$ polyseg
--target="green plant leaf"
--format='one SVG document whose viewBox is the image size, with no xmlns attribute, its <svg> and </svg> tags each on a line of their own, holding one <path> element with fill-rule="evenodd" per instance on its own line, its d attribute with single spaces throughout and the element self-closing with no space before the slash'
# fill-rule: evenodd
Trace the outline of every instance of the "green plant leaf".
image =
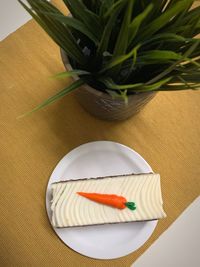
<svg viewBox="0 0 200 267">
<path fill-rule="evenodd" d="M 119 57 L 125 54 L 126 54 L 127 49 L 128 47 L 129 29 L 129 25 L 131 21 L 132 17 L 132 11 L 135 1 L 136 0 L 126 0 L 127 2 L 125 12 L 121 25 L 120 30 L 117 37 L 116 43 L 114 47 L 113 54 L 113 58 Z M 118 75 L 121 65 L 119 62 L 114 69 L 113 67 L 111 71 L 110 70 L 110 74 L 113 78 L 114 75 Z"/>
<path fill-rule="evenodd" d="M 129 27 L 129 26 L 132 16 L 132 10 L 135 0 L 128 0 L 128 2 L 126 10 L 118 36 L 114 49 L 113 57 L 114 57 L 125 54 L 128 46 Z"/>
<path fill-rule="evenodd" d="M 164 87 L 160 87 L 159 91 L 177 91 L 188 90 L 188 87 L 188 86 L 180 84 L 179 85 L 167 84 L 167 85 L 162 86 Z M 200 88 L 200 84 L 197 84 L 190 87 L 189 89 L 192 90 L 199 90 Z"/>
<path fill-rule="evenodd" d="M 87 75 L 91 73 L 83 70 L 78 70 L 72 69 L 74 70 L 62 72 L 55 75 L 51 76 L 51 78 L 61 79 L 74 76 L 81 75 Z"/>
<path fill-rule="evenodd" d="M 151 15 L 151 19 L 153 19 L 159 16 L 159 14 L 161 14 L 163 12 L 164 8 L 166 5 L 168 1 L 169 0 L 151 0 L 154 6 L 154 8 L 151 13 L 152 13 Z"/>
<path fill-rule="evenodd" d="M 195 83 L 193 84 L 197 83 L 196 84 L 200 83 L 200 70 L 198 73 L 194 74 L 193 73 L 189 74 L 182 74 L 178 76 L 181 80 L 188 84 L 189 83 Z"/>
<path fill-rule="evenodd" d="M 84 4 L 88 9 L 96 14 L 99 14 L 100 12 L 100 8 L 102 4 L 102 0 L 89 0 L 91 1 L 86 0 L 82 0 L 82 1 Z M 112 2 L 110 1 L 106 1 L 109 2 L 111 3 L 109 4 L 112 4 L 113 0 L 112 1 Z"/>
<path fill-rule="evenodd" d="M 139 49 L 141 45 L 139 43 L 137 46 L 132 49 L 132 51 L 131 51 L 127 54 L 120 56 L 114 57 L 116 58 L 112 57 L 114 58 L 109 62 L 107 64 L 101 71 L 100 73 L 103 73 L 108 70 L 122 63 L 128 59 L 133 56 L 135 61 L 135 54 L 136 54 L 138 49 Z"/>
<path fill-rule="evenodd" d="M 153 5 L 154 4 L 150 3 L 143 12 L 139 14 L 139 15 L 135 17 L 129 26 L 129 35 L 128 44 L 129 46 L 135 37 L 137 33 L 139 28 L 143 21 L 151 11 L 153 7 Z"/>
<path fill-rule="evenodd" d="M 40 25 L 49 35 L 56 43 L 66 51 L 68 55 L 78 62 L 80 64 L 84 64 L 86 61 L 85 57 L 84 57 L 82 52 L 76 41 L 70 31 L 60 23 L 58 24 L 57 20 L 50 19 L 47 15 L 41 13 L 47 11 L 52 10 L 57 13 L 59 13 L 59 11 L 48 2 L 44 1 L 27 0 L 31 8 L 24 4 L 23 1 L 19 0 L 18 1 L 25 9 Z"/>
<path fill-rule="evenodd" d="M 104 51 L 107 51 L 110 38 L 114 24 L 116 21 L 117 17 L 119 13 L 123 7 L 124 3 L 123 1 L 118 1 L 117 3 L 118 5 L 114 8 L 113 9 L 111 13 L 110 11 L 110 16 L 108 21 L 104 29 L 101 39 L 100 43 L 97 50 L 97 56 L 100 57 L 101 57 Z"/>
<path fill-rule="evenodd" d="M 101 80 L 109 89 L 122 90 L 120 91 L 125 90 L 133 92 L 133 91 L 142 92 L 157 90 L 158 89 L 165 84 L 167 84 L 172 78 L 173 77 L 170 77 L 163 79 L 156 83 L 149 85 L 143 84 L 145 83 L 128 84 L 118 85 L 111 80 L 109 79 L 103 79 Z"/>
<path fill-rule="evenodd" d="M 18 119 L 24 117 L 33 113 L 51 104 L 65 96 L 67 94 L 76 89 L 85 83 L 81 78 L 59 92 L 53 96 L 49 98 L 39 105 L 35 107 L 35 108 L 28 112 L 18 117 Z"/>
<path fill-rule="evenodd" d="M 142 43 L 143 45 L 152 44 L 160 43 L 164 41 L 165 43 L 168 42 L 173 42 L 171 41 L 178 42 L 188 42 L 194 40 L 191 38 L 186 38 L 182 36 L 172 33 L 160 33 L 162 34 L 158 34 L 154 35 L 150 38 L 146 40 Z"/>
<path fill-rule="evenodd" d="M 103 30 L 98 16 L 94 13 L 87 9 L 87 8 L 83 3 L 82 1 L 76 0 L 63 0 L 66 5 L 72 14 L 74 18 L 76 18 L 82 21 L 87 27 L 91 32 L 91 33 L 97 37 L 99 40 Z"/>
<path fill-rule="evenodd" d="M 148 63 L 152 61 L 157 61 L 159 63 L 161 61 L 174 60 L 178 60 L 182 59 L 183 56 L 172 51 L 162 50 L 149 50 L 142 53 L 138 56 L 140 59 L 141 60 L 148 62 Z"/>
<path fill-rule="evenodd" d="M 126 4 L 126 1 L 122 0 L 119 0 L 115 1 L 115 3 L 111 4 L 108 0 L 104 0 L 102 4 L 101 16 L 105 17 L 104 18 L 104 19 L 108 19 L 111 15 L 114 11 L 115 13 L 115 9 L 119 9 L 117 8 L 122 4 Z M 110 2 L 113 2 L 112 0 Z"/>
<path fill-rule="evenodd" d="M 119 90 L 123 91 L 121 90 L 133 89 L 138 88 L 144 86 L 144 83 L 128 84 L 120 85 L 116 84 L 113 80 L 108 78 L 106 79 L 107 78 L 103 78 L 99 80 L 104 83 L 107 87 L 107 88 L 115 90 Z"/>
<path fill-rule="evenodd" d="M 170 81 L 171 81 L 172 77 L 167 77 L 169 78 L 165 78 L 159 81 L 160 82 L 153 83 L 150 85 L 146 85 L 139 91 L 143 92 L 142 91 L 144 92 L 149 91 L 154 91 L 160 89 L 161 87 L 162 86 L 166 84 Z"/>
<path fill-rule="evenodd" d="M 184 25 L 186 21 L 186 25 L 190 22 L 188 21 L 189 17 L 188 14 L 190 13 L 189 9 L 190 10 L 192 6 L 195 1 L 191 0 L 189 0 L 182 13 L 177 16 L 169 23 L 169 27 L 167 27 L 168 31 L 170 26 L 172 30 L 172 28 L 175 28 L 180 25 Z M 187 21 L 184 20 L 186 19 Z M 187 16 L 187 20 L 186 18 Z M 195 16 L 194 17 L 195 19 Z"/>
<path fill-rule="evenodd" d="M 167 75 L 175 69 L 177 65 L 184 61 L 184 58 L 188 58 L 193 51 L 195 51 L 196 47 L 199 45 L 200 41 L 199 39 L 197 42 L 196 42 L 192 45 L 191 46 L 185 53 L 182 58 L 174 63 L 169 67 L 159 74 L 149 81 L 148 82 L 147 84 L 151 84 L 156 82 L 157 81 L 161 79 L 165 76 Z"/>
<path fill-rule="evenodd" d="M 84 25 L 84 23 L 79 20 L 72 17 L 62 15 L 58 14 L 50 13 L 46 13 L 50 16 L 54 17 L 61 22 L 66 25 L 70 27 L 79 31 L 85 35 L 89 38 L 97 45 L 99 42 L 98 38 Z"/>
<path fill-rule="evenodd" d="M 152 35 L 157 32 L 163 27 L 175 16 L 176 16 L 182 12 L 188 4 L 188 0 L 182 0 L 180 1 L 175 1 L 176 2 L 164 12 L 157 18 L 154 20 L 148 25 L 147 26 L 143 33 L 139 36 L 139 41 L 143 40 L 149 36 Z M 170 3 L 174 2 L 172 1 L 174 0 L 171 0 Z"/>
</svg>

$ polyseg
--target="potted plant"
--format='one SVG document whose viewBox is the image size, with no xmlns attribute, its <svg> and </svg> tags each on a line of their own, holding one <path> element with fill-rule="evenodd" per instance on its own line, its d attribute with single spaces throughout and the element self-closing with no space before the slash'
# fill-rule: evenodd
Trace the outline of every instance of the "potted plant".
<svg viewBox="0 0 200 267">
<path fill-rule="evenodd" d="M 60 47 L 62 59 L 68 71 L 58 74 L 57 77 L 67 77 L 71 76 L 73 80 L 72 84 L 44 102 L 31 111 L 35 111 L 57 100 L 75 89 L 77 97 L 82 106 L 91 113 L 103 119 L 118 120 L 126 119 L 137 112 L 159 91 L 166 91 L 198 89 L 200 81 L 200 40 L 196 37 L 200 32 L 200 7 L 193 8 L 194 0 L 62 0 L 71 13 L 68 17 L 46 0 L 27 0 L 28 5 L 22 1 L 18 0 L 21 4 Z"/>
</svg>

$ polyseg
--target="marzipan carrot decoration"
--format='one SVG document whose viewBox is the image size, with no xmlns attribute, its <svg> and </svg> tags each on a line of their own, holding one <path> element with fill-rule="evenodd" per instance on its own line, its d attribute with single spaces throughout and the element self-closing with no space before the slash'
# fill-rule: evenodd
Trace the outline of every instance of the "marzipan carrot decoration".
<svg viewBox="0 0 200 267">
<path fill-rule="evenodd" d="M 135 203 L 133 202 L 127 202 L 126 198 L 125 197 L 112 194 L 107 194 L 93 193 L 77 192 L 77 194 L 86 198 L 93 201 L 106 205 L 114 207 L 114 208 L 123 209 L 127 207 L 128 208 L 131 210 L 135 210 L 136 208 Z"/>
</svg>

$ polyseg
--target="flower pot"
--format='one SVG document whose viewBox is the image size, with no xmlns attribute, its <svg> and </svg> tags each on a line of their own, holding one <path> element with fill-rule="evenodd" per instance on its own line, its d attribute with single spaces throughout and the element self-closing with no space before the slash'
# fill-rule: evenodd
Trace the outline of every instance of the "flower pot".
<svg viewBox="0 0 200 267">
<path fill-rule="evenodd" d="M 138 93 L 131 95 L 129 95 L 128 99 L 128 103 L 127 105 L 123 99 L 113 99 L 110 95 L 100 91 L 88 85 L 84 85 L 75 90 L 75 95 L 78 101 L 84 109 L 93 115 L 101 119 L 108 120 L 124 120 L 136 114 L 155 96 L 156 92 L 146 92 Z M 70 64 L 67 56 L 65 52 L 61 48 L 61 57 L 66 70 L 71 70 L 72 68 Z M 74 81 L 78 79 L 78 77 L 73 77 Z"/>
</svg>

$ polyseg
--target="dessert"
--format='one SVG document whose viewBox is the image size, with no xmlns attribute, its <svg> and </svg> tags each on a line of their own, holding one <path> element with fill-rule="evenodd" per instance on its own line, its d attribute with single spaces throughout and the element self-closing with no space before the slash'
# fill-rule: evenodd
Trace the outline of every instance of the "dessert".
<svg viewBox="0 0 200 267">
<path fill-rule="evenodd" d="M 150 174 L 143 174 L 133 175 L 135 174 L 93 178 L 88 178 L 76 180 L 69 180 L 57 182 L 51 185 L 52 193 L 51 209 L 52 213 L 52 225 L 55 227 L 67 227 L 93 225 L 111 223 L 116 223 L 153 220 L 164 218 L 166 215 L 163 209 L 163 204 L 160 183 L 160 175 L 158 174 L 148 173 Z"/>
</svg>

